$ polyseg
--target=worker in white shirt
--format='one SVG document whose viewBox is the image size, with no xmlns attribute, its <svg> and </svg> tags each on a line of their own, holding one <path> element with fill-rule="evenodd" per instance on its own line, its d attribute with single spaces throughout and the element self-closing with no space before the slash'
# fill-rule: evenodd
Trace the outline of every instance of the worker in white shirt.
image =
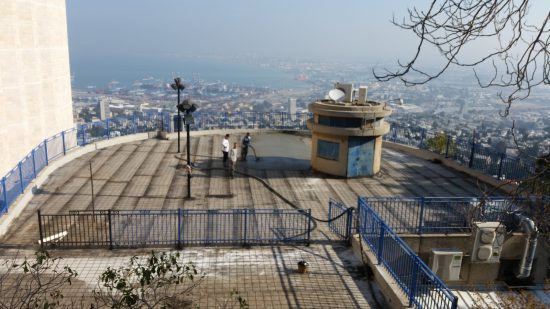
<svg viewBox="0 0 550 309">
<path fill-rule="evenodd" d="M 227 167 L 227 162 L 230 148 L 229 139 L 229 134 L 226 134 L 222 142 L 223 163 L 223 167 Z"/>
<path fill-rule="evenodd" d="M 232 179 L 234 176 L 235 171 L 237 162 L 238 154 L 238 144 L 235 142 L 232 149 L 231 148 L 230 156 L 231 162 L 230 175 Z"/>
</svg>

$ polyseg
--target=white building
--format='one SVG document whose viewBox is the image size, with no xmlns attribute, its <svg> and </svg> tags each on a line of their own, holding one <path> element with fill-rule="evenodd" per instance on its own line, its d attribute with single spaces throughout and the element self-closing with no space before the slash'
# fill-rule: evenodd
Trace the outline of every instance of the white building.
<svg viewBox="0 0 550 309">
<path fill-rule="evenodd" d="M 0 148 L 2 152 L 0 163 L 0 178 L 4 175 L 34 148 L 45 139 L 62 131 L 74 127 L 72 106 L 66 12 L 65 0 L 0 0 Z"/>
<path fill-rule="evenodd" d="M 296 120 L 296 116 L 297 110 L 296 101 L 298 101 L 294 98 L 290 98 L 288 102 L 288 111 L 290 115 L 291 120 L 294 121 Z"/>
<path fill-rule="evenodd" d="M 99 112 L 99 118 L 102 120 L 106 120 L 104 119 L 110 118 L 110 100 L 105 98 L 100 98 L 99 100 L 98 98 Z"/>
</svg>

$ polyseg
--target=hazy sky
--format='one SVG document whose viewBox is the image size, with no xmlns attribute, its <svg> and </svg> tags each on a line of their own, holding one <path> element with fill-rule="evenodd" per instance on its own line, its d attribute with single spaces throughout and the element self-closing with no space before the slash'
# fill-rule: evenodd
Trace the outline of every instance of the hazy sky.
<svg viewBox="0 0 550 309">
<path fill-rule="evenodd" d="M 375 1 L 357 0 L 338 1 L 314 0 L 168 0 L 153 1 L 139 0 L 92 0 L 86 1 L 68 0 L 67 6 L 71 60 L 78 61 L 88 58 L 119 56 L 124 54 L 161 56 L 179 54 L 194 56 L 199 55 L 222 55 L 232 57 L 250 55 L 304 59 L 310 58 L 323 59 L 363 60 L 368 62 L 384 60 L 395 60 L 398 55 L 409 55 L 416 39 L 410 34 L 391 25 L 389 21 L 393 13 L 402 17 L 407 7 L 411 6 L 412 0 Z"/>
</svg>

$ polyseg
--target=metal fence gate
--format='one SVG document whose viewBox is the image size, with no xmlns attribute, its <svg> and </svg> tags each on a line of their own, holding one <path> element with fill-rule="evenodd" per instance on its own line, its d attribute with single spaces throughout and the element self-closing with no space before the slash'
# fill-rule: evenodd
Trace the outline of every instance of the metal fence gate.
<svg viewBox="0 0 550 309">
<path fill-rule="evenodd" d="M 40 244 L 44 247 L 70 248 L 97 247 L 119 248 L 184 246 L 201 245 L 254 245 L 286 243 L 300 243 L 309 244 L 312 227 L 311 210 L 253 209 L 207 210 L 188 210 L 177 209 L 173 210 L 112 210 L 90 211 L 73 211 L 68 214 L 43 214 L 38 211 L 38 217 Z"/>
</svg>

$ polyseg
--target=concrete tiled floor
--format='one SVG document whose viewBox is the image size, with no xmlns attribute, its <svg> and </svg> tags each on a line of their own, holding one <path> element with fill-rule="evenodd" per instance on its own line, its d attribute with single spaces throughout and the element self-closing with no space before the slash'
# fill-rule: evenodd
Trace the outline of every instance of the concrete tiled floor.
<svg viewBox="0 0 550 309">
<path fill-rule="evenodd" d="M 44 185 L 41 193 L 36 195 L 2 241 L 9 244 L 27 244 L 36 243 L 38 232 L 36 214 L 38 208 L 45 214 L 67 213 L 71 210 L 92 210 L 91 185 L 88 164 L 92 162 L 94 178 L 94 205 L 96 209 L 199 209 L 272 208 L 290 209 L 288 205 L 254 178 L 238 175 L 233 179 L 228 178 L 219 157 L 222 136 L 204 136 L 193 138 L 191 148 L 197 167 L 193 173 L 192 184 L 193 200 L 184 200 L 187 194 L 187 178 L 184 169 L 177 167 L 184 164 L 185 153 L 176 154 L 177 140 L 164 141 L 153 139 L 117 145 L 90 153 L 72 161 L 56 171 Z M 384 150 L 381 175 L 371 178 L 339 179 L 312 172 L 308 169 L 309 147 L 307 138 L 289 135 L 269 134 L 255 136 L 260 159 L 257 163 L 250 155 L 248 162 L 238 162 L 238 171 L 263 178 L 277 191 L 301 208 L 311 208 L 313 216 L 325 219 L 327 215 L 328 201 L 331 197 L 342 201 L 355 207 L 358 195 L 373 196 L 469 196 L 480 194 L 475 182 L 462 175 L 436 164 L 389 150 Z M 291 153 L 284 153 L 290 143 Z M 233 140 L 238 140 L 241 136 L 232 136 Z"/>
<path fill-rule="evenodd" d="M 309 247 L 258 247 L 250 249 L 220 248 L 201 248 L 180 250 L 182 263 L 192 261 L 205 276 L 200 284 L 193 292 L 193 301 L 202 308 L 215 308 L 229 297 L 232 290 L 236 290 L 245 298 L 252 308 L 370 308 L 375 304 L 360 267 L 361 263 L 347 247 L 326 245 L 313 245 Z M 100 274 L 109 267 L 119 267 L 125 265 L 133 255 L 132 252 L 110 252 L 105 256 L 92 256 L 73 251 L 62 260 L 62 265 L 68 265 L 79 273 L 75 284 L 64 289 L 65 296 L 69 299 L 79 299 L 83 295 L 91 295 L 91 291 L 98 288 L 97 284 Z M 310 264 L 308 273 L 300 274 L 295 271 L 299 260 L 305 260 Z M 58 250 L 54 255 L 67 254 Z"/>
<path fill-rule="evenodd" d="M 227 177 L 220 160 L 222 135 L 203 135 L 192 139 L 191 145 L 192 159 L 197 165 L 192 178 L 192 200 L 186 200 L 187 175 L 182 167 L 186 153 L 176 154 L 176 140 L 164 141 L 153 139 L 117 145 L 89 153 L 56 170 L 1 240 L 4 245 L 35 245 L 38 238 L 36 209 L 48 214 L 67 213 L 71 210 L 92 210 L 91 186 L 88 164 L 92 162 L 94 178 L 94 203 L 95 209 L 201 209 L 268 208 L 291 209 L 288 205 L 254 178 L 239 174 L 233 180 Z M 324 223 L 318 223 L 318 228 L 311 237 L 318 242 L 309 247 L 257 247 L 252 249 L 188 248 L 183 251 L 184 259 L 193 260 L 208 274 L 197 298 L 202 307 L 215 307 L 217 299 L 223 299 L 234 288 L 244 292 L 252 307 L 279 308 L 297 307 L 304 308 L 366 308 L 373 305 L 367 282 L 361 279 L 354 269 L 358 264 L 343 247 L 325 245 L 335 238 Z M 327 219 L 329 197 L 339 200 L 355 207 L 358 196 L 468 196 L 480 194 L 477 186 L 471 179 L 436 164 L 384 149 L 381 175 L 370 178 L 344 179 L 327 177 L 309 170 L 310 140 L 299 136 L 272 134 L 253 136 L 260 160 L 237 163 L 239 171 L 262 178 L 275 190 L 301 208 L 311 209 L 315 217 Z M 55 253 L 73 256 L 66 259 L 80 271 L 86 291 L 93 288 L 100 272 L 108 266 L 119 265 L 134 253 L 100 250 L 65 251 Z M 305 276 L 293 272 L 299 259 L 307 259 L 311 264 L 311 272 Z M 241 136 L 232 136 L 232 140 L 238 140 Z"/>
</svg>

